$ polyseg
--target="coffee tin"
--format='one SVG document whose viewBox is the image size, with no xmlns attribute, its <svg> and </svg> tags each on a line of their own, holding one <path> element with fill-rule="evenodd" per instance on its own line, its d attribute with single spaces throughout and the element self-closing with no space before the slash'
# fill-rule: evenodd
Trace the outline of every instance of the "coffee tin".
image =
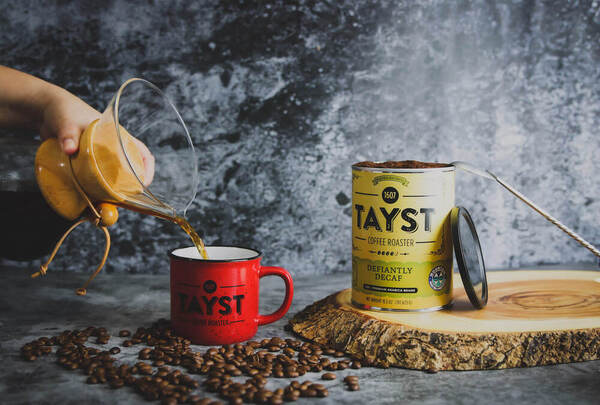
<svg viewBox="0 0 600 405">
<path fill-rule="evenodd" d="M 388 311 L 424 311 L 440 309 L 450 305 L 452 296 L 453 250 L 450 214 L 455 202 L 455 167 L 450 165 L 420 163 L 414 168 L 395 168 L 382 164 L 366 165 L 359 163 L 352 166 L 352 265 L 353 269 L 352 288 L 352 301 L 355 306 L 365 309 Z"/>
</svg>

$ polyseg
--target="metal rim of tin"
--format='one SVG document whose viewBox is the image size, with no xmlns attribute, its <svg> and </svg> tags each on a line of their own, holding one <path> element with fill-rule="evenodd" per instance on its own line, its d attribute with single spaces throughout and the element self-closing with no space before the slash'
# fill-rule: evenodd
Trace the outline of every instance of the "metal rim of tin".
<svg viewBox="0 0 600 405">
<path fill-rule="evenodd" d="M 456 170 L 456 167 L 452 165 L 442 167 L 428 168 L 381 168 L 367 167 L 352 165 L 353 170 L 370 172 L 377 173 L 413 173 L 436 172 L 452 172 Z M 378 164 L 382 164 L 385 162 L 372 162 Z"/>
<path fill-rule="evenodd" d="M 444 305 L 440 306 L 423 308 L 415 309 L 403 309 L 387 308 L 383 308 L 361 304 L 351 299 L 351 303 L 353 306 L 363 310 L 377 311 L 386 312 L 431 312 L 449 308 L 453 305 L 454 301 L 452 300 L 448 303 Z"/>
</svg>

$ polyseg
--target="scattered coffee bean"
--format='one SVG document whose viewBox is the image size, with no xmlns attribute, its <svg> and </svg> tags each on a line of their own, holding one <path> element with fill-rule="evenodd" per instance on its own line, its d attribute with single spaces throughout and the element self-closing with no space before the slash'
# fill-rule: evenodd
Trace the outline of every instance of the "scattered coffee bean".
<svg viewBox="0 0 600 405">
<path fill-rule="evenodd" d="M 363 366 L 362 365 L 359 361 L 354 360 L 356 361 L 352 361 L 350 365 L 350 368 L 355 369 L 359 369 Z"/>
<path fill-rule="evenodd" d="M 96 344 L 103 345 L 108 343 L 110 338 L 106 336 L 100 336 L 102 337 L 98 337 L 96 341 Z"/>
<path fill-rule="evenodd" d="M 269 404 L 272 405 L 279 405 L 283 404 L 283 398 L 280 396 L 272 396 L 269 400 Z"/>
<path fill-rule="evenodd" d="M 349 375 L 345 377 L 344 377 L 343 381 L 347 384 L 358 383 L 358 377 L 353 375 Z"/>
<path fill-rule="evenodd" d="M 304 393 L 306 397 L 316 397 L 317 395 L 317 390 L 313 388 L 308 388 Z"/>
<path fill-rule="evenodd" d="M 323 397 L 327 397 L 329 394 L 328 390 L 326 389 L 324 390 L 322 390 L 317 392 L 317 396 L 323 398 Z"/>
<path fill-rule="evenodd" d="M 357 391 L 360 389 L 359 384 L 358 377 L 353 375 L 349 375 L 345 377 L 343 381 L 345 382 L 349 391 Z"/>
<path fill-rule="evenodd" d="M 295 401 L 302 397 L 327 397 L 330 393 L 324 385 L 308 381 L 300 382 L 293 380 L 288 386 L 272 391 L 265 389 L 268 378 L 296 378 L 310 372 L 332 371 L 361 367 L 359 362 L 342 359 L 333 362 L 325 356 L 343 357 L 344 353 L 312 343 L 278 337 L 210 348 L 204 352 L 196 352 L 191 349 L 191 342 L 174 334 L 167 320 L 160 320 L 148 328 L 139 328 L 133 333 L 126 330 L 119 331 L 118 336 L 124 338 L 121 347 L 129 347 L 135 344 L 146 345 L 138 351 L 139 361 L 134 365 L 118 364 L 112 355 L 120 354 L 121 349 L 115 346 L 108 351 L 85 346 L 89 337 L 95 337 L 97 344 L 106 344 L 112 339 L 105 328 L 89 327 L 83 330 L 65 331 L 54 337 L 43 337 L 24 345 L 21 349 L 22 359 L 33 361 L 42 356 L 52 353 L 52 346 L 56 346 L 57 363 L 70 370 L 79 370 L 88 377 L 86 382 L 90 384 L 108 384 L 113 390 L 128 385 L 148 401 L 160 400 L 164 403 L 218 404 L 222 402 L 189 394 L 200 385 L 191 375 L 197 374 L 207 376 L 202 385 L 206 391 L 214 393 L 226 402 L 233 404 L 251 403 L 278 404 Z M 349 391 L 358 390 L 358 379 L 354 376 L 347 376 L 344 380 Z M 335 380 L 336 374 L 329 372 L 320 377 L 325 380 Z M 244 375 L 249 378 L 243 383 L 231 378 Z M 168 367 L 169 366 L 179 366 L 186 372 Z"/>
<path fill-rule="evenodd" d="M 284 401 L 289 402 L 297 401 L 299 399 L 300 395 L 300 391 L 296 390 L 291 391 L 285 392 L 283 397 Z"/>
<path fill-rule="evenodd" d="M 337 369 L 339 370 L 343 370 L 348 368 L 349 367 L 349 363 L 345 361 L 340 361 L 338 362 L 337 363 Z"/>
<path fill-rule="evenodd" d="M 124 386 L 125 384 L 124 380 L 120 379 L 114 379 L 114 380 L 110 382 L 110 387 L 113 389 L 118 389 Z"/>
</svg>

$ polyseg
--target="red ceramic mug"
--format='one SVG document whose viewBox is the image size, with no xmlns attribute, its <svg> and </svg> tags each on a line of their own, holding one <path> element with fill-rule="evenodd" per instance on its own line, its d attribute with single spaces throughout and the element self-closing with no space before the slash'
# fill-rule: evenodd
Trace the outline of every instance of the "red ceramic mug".
<svg viewBox="0 0 600 405">
<path fill-rule="evenodd" d="M 190 339 L 194 344 L 211 345 L 231 344 L 248 340 L 256 334 L 258 326 L 274 322 L 283 317 L 290 307 L 293 297 L 293 282 L 290 273 L 281 267 L 260 266 L 261 253 L 252 249 L 229 246 L 207 246 L 208 260 L 202 259 L 195 247 L 179 248 L 169 252 L 170 262 L 171 320 L 172 327 L 176 334 Z M 285 281 L 286 291 L 283 303 L 277 311 L 268 315 L 259 315 L 259 279 L 271 275 L 280 276 Z"/>
</svg>

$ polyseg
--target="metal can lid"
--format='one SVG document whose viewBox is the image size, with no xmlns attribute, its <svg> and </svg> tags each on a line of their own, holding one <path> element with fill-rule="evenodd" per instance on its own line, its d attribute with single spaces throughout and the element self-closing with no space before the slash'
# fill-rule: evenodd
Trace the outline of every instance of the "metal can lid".
<svg viewBox="0 0 600 405">
<path fill-rule="evenodd" d="M 488 298 L 488 289 L 485 265 L 479 239 L 474 224 L 470 215 L 464 207 L 454 207 L 451 212 L 451 221 L 452 235 L 455 255 L 461 277 L 465 291 L 469 299 L 475 308 L 482 309 L 487 304 Z"/>
</svg>

